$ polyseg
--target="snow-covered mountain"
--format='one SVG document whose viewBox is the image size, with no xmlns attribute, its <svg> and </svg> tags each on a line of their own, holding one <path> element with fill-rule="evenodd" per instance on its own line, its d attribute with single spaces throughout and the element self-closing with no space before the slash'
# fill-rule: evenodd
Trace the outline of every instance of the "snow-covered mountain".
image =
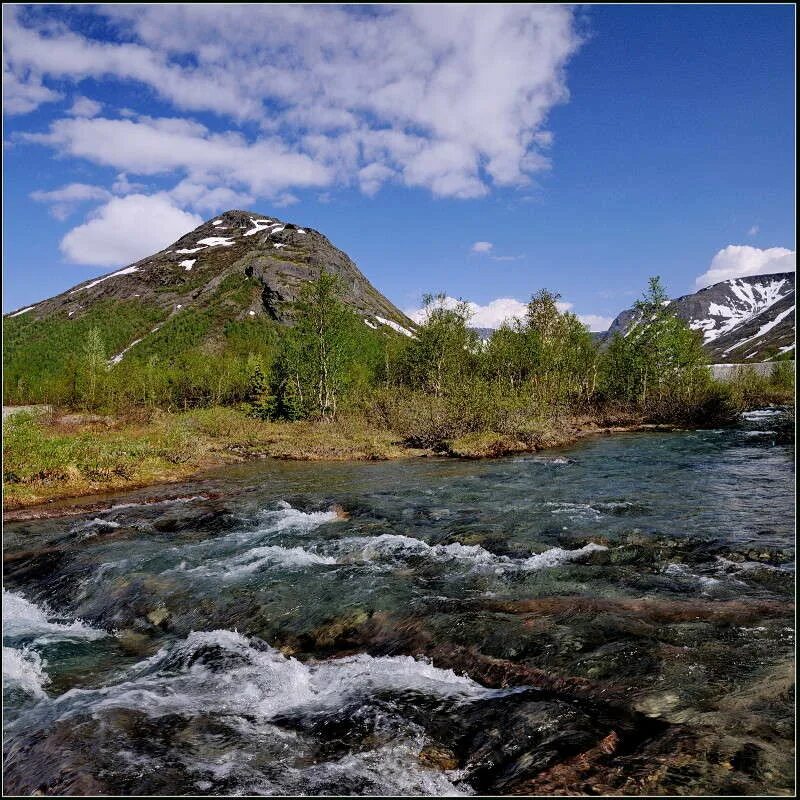
<svg viewBox="0 0 800 800">
<path fill-rule="evenodd" d="M 685 320 L 690 327 L 702 333 L 704 345 L 713 363 L 742 363 L 764 361 L 789 352 L 793 353 L 795 346 L 795 272 L 786 272 L 727 280 L 671 301 L 670 305 L 679 317 Z M 627 309 L 617 316 L 606 335 L 611 337 L 615 332 L 624 333 L 635 318 L 635 309 Z"/>
</svg>

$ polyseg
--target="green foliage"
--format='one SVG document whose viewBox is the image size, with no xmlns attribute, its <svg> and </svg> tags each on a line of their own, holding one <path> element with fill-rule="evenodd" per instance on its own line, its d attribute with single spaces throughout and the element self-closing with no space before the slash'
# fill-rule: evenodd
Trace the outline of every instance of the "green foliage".
<svg viewBox="0 0 800 800">
<path fill-rule="evenodd" d="M 108 363 L 104 341 L 99 329 L 95 326 L 90 329 L 83 347 L 82 369 L 85 386 L 84 394 L 87 404 L 91 408 L 96 407 L 99 392 L 102 388 L 103 377 L 108 370 Z"/>
<path fill-rule="evenodd" d="M 40 419 L 20 412 L 3 421 L 3 444 L 4 482 L 11 484 L 36 482 L 46 484 L 82 477 L 87 480 L 102 480 L 113 476 L 128 478 L 143 460 L 156 455 L 159 448 L 149 441 L 129 442 L 124 443 L 117 440 L 103 441 L 93 433 L 88 431 L 75 436 L 50 434 Z"/>
<path fill-rule="evenodd" d="M 133 341 L 143 336 L 164 317 L 165 311 L 133 300 L 124 302 L 102 301 L 96 303 L 82 315 L 71 318 L 64 314 L 54 315 L 38 321 L 27 314 L 16 317 L 7 317 L 3 319 L 4 349 L 4 404 L 48 403 L 77 406 L 86 402 L 85 347 L 92 329 L 98 329 L 107 354 L 119 353 Z"/>
<path fill-rule="evenodd" d="M 167 317 L 167 311 L 135 302 L 98 302 L 85 312 L 72 318 L 61 315 L 38 321 L 25 315 L 4 319 L 4 402 L 8 404 L 48 403 L 70 407 L 115 410 L 141 406 L 181 409 L 218 404 L 232 404 L 246 402 L 250 375 L 249 359 L 257 358 L 268 376 L 280 348 L 279 325 L 262 316 L 240 319 L 243 310 L 260 300 L 259 288 L 243 275 L 230 275 L 200 304 L 179 309 Z M 124 356 L 115 364 L 107 360 L 125 349 Z"/>
<path fill-rule="evenodd" d="M 467 303 L 460 300 L 452 309 L 445 304 L 445 294 L 427 295 L 423 298 L 425 320 L 417 329 L 415 338 L 399 354 L 397 372 L 400 382 L 417 387 L 438 397 L 457 390 L 467 376 L 473 374 L 477 365 L 479 345 L 477 334 L 468 327 L 471 312 Z"/>
<path fill-rule="evenodd" d="M 679 405 L 691 400 L 692 396 L 708 388 L 710 380 L 700 336 L 679 319 L 669 305 L 659 277 L 652 277 L 649 283 L 649 290 L 635 306 L 635 320 L 625 336 L 615 335 L 603 359 L 602 385 L 606 395 L 612 398 L 636 404 L 643 409 L 675 403 Z"/>
<path fill-rule="evenodd" d="M 524 320 L 505 324 L 492 335 L 483 357 L 485 374 L 491 379 L 499 381 L 512 390 L 525 390 L 535 402 L 552 407 L 587 403 L 595 388 L 598 353 L 594 341 L 586 328 L 575 315 L 557 310 L 559 296 L 543 289 L 531 298 Z"/>
<path fill-rule="evenodd" d="M 395 432 L 405 444 L 456 453 L 505 452 L 510 448 L 538 446 L 560 420 L 583 414 L 622 419 L 717 424 L 760 402 L 789 402 L 793 396 L 794 376 L 790 363 L 776 361 L 770 377 L 745 370 L 726 385 L 711 381 L 699 337 L 673 314 L 658 277 L 651 280 L 645 297 L 635 305 L 636 323 L 625 337 L 618 336 L 601 349 L 575 315 L 559 310 L 559 296 L 543 289 L 531 297 L 524 319 L 506 322 L 483 344 L 469 327 L 470 304 L 446 302 L 445 295 L 425 296 L 425 318 L 411 338 L 371 327 L 342 301 L 340 279 L 324 271 L 317 280 L 304 285 L 294 309 L 294 326 L 282 327 L 264 316 L 245 313 L 260 301 L 260 287 L 242 275 L 229 275 L 203 302 L 171 313 L 134 303 L 99 303 L 77 318 L 53 317 L 40 321 L 24 316 L 4 320 L 6 401 L 15 404 L 41 403 L 113 411 L 144 407 L 152 417 L 164 410 L 208 409 L 208 419 L 198 412 L 195 424 L 226 427 L 235 420 L 215 407 L 222 405 L 237 408 L 236 425 L 247 415 L 248 437 L 267 420 L 369 420 L 381 430 Z M 77 458 L 50 436 L 47 454 L 23 423 L 11 432 L 19 450 L 30 449 L 42 474 Z M 193 430 L 183 428 L 168 439 L 148 441 L 148 453 L 160 463 L 185 464 L 191 456 Z M 82 462 L 81 474 L 107 469 L 100 454 L 95 468 Z M 117 364 L 108 358 L 138 340 Z"/>
<path fill-rule="evenodd" d="M 249 415 L 255 418 L 265 420 L 274 418 L 277 410 L 277 397 L 272 393 L 269 379 L 259 359 L 251 355 L 247 363 L 249 375 L 247 391 L 247 399 L 246 408 Z"/>
<path fill-rule="evenodd" d="M 770 383 L 775 387 L 779 389 L 784 389 L 789 391 L 793 391 L 795 384 L 794 363 L 786 361 L 776 361 L 771 371 L 770 378 Z"/>
<path fill-rule="evenodd" d="M 289 419 L 311 418 L 334 419 L 343 404 L 357 392 L 358 388 L 371 385 L 375 378 L 380 350 L 360 319 L 341 299 L 342 289 L 339 277 L 323 271 L 317 280 L 304 285 L 294 306 L 294 325 L 284 334 L 282 350 L 277 366 L 277 401 L 274 414 Z"/>
</svg>

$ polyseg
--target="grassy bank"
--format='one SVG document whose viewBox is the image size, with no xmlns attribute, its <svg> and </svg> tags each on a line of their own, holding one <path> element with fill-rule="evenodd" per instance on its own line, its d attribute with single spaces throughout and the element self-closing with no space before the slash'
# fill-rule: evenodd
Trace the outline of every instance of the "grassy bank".
<svg viewBox="0 0 800 800">
<path fill-rule="evenodd" d="M 182 480 L 204 468 L 262 457 L 311 460 L 379 460 L 413 455 L 421 451 L 405 448 L 390 432 L 377 430 L 350 418 L 331 423 L 297 422 L 266 422 L 255 420 L 235 408 L 216 407 L 169 414 L 158 410 L 116 417 L 54 412 L 43 415 L 17 414 L 4 420 L 4 510 L 20 508 L 58 499 Z"/>
<path fill-rule="evenodd" d="M 464 425 L 463 409 L 455 411 L 408 397 L 401 414 L 384 406 L 356 416 L 343 416 L 334 421 L 269 422 L 258 420 L 235 408 L 216 407 L 173 413 L 150 409 L 113 416 L 61 412 L 51 409 L 42 414 L 19 413 L 4 419 L 4 510 L 20 509 L 60 499 L 179 481 L 210 467 L 266 457 L 302 460 L 378 460 L 438 454 L 469 458 L 495 457 L 562 446 L 592 434 L 702 422 L 649 414 L 615 405 L 580 413 L 511 416 L 494 414 Z M 713 425 L 741 410 L 769 403 L 793 403 L 793 392 L 756 393 L 754 389 L 706 420 Z"/>
<path fill-rule="evenodd" d="M 146 416 L 109 417 L 53 411 L 39 415 L 19 413 L 4 420 L 4 510 L 19 509 L 61 499 L 178 481 L 209 467 L 268 457 L 298 460 L 381 460 L 439 454 L 470 458 L 493 457 L 568 444 L 581 437 L 606 430 L 631 429 L 644 421 L 634 415 L 558 418 L 540 420 L 523 433 L 508 434 L 489 430 L 457 436 L 440 442 L 436 447 L 417 447 L 401 435 L 352 417 L 330 422 L 262 422 L 234 408 L 216 407 L 179 413 L 152 412 Z"/>
</svg>

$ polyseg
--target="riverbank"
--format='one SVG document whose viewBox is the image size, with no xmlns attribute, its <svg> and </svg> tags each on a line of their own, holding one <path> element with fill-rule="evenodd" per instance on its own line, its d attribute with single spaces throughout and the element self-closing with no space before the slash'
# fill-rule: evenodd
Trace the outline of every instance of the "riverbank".
<svg viewBox="0 0 800 800">
<path fill-rule="evenodd" d="M 228 464 L 267 458 L 315 461 L 373 461 L 442 455 L 466 458 L 495 457 L 568 445 L 586 436 L 623 431 L 671 427 L 645 424 L 644 419 L 631 415 L 557 417 L 544 421 L 524 439 L 488 431 L 456 438 L 437 451 L 406 446 L 399 435 L 348 417 L 333 423 L 258 421 L 235 409 L 218 407 L 171 414 L 155 410 L 146 418 L 50 413 L 36 417 L 16 415 L 4 425 L 4 514 L 68 499 L 109 492 L 130 490 L 185 480 L 200 471 Z"/>
<path fill-rule="evenodd" d="M 792 416 L 766 409 L 743 415 L 735 425 L 696 430 L 591 437 L 556 451 L 500 459 L 412 458 L 374 462 L 253 461 L 210 470 L 180 484 L 48 504 L 53 517 L 5 524 L 4 645 L 10 670 L 4 689 L 5 787 L 15 795 L 291 795 L 554 795 L 569 785 L 591 795 L 773 796 L 793 793 L 794 452 L 778 438 Z"/>
</svg>

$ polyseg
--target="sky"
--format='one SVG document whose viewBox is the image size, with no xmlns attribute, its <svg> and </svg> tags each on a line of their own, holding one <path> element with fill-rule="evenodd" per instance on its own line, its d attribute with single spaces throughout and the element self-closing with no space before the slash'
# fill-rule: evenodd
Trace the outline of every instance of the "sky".
<svg viewBox="0 0 800 800">
<path fill-rule="evenodd" d="M 461 5 L 308 6 L 302 5 L 5 5 L 3 9 L 3 311 L 18 309 L 155 252 L 221 211 L 238 207 L 317 229 L 352 257 L 372 283 L 401 309 L 414 314 L 427 291 L 471 301 L 475 326 L 492 327 L 519 311 L 534 292 L 547 287 L 593 330 L 602 330 L 643 292 L 651 275 L 659 275 L 673 297 L 731 277 L 795 269 L 794 7 L 790 5 Z"/>
</svg>

